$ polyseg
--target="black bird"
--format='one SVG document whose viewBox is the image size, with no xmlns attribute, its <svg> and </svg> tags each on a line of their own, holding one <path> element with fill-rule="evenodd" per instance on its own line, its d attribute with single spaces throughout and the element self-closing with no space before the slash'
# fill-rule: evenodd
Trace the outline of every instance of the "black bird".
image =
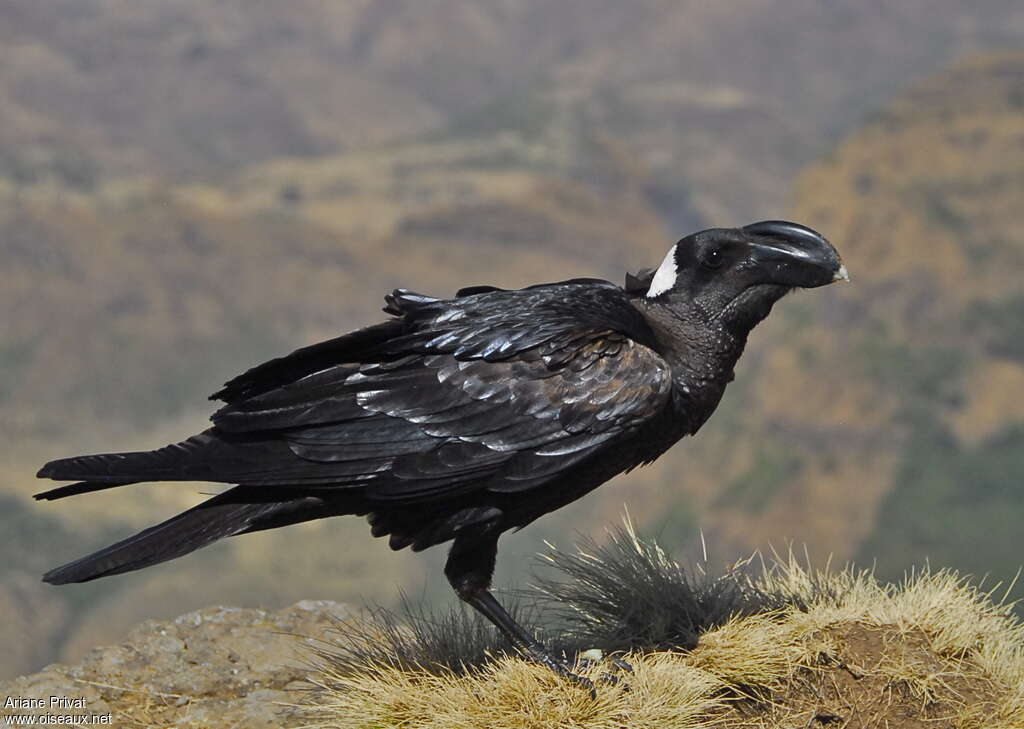
<svg viewBox="0 0 1024 729">
<path fill-rule="evenodd" d="M 389 535 L 390 548 L 419 550 L 452 540 L 444 573 L 457 594 L 495 624 L 520 651 L 570 678 L 577 678 L 510 617 L 489 591 L 499 537 L 575 500 L 618 474 L 654 460 L 679 439 L 696 432 L 716 408 L 752 328 L 794 287 L 819 287 L 847 277 L 836 251 L 821 234 L 789 221 L 765 221 L 737 229 L 710 229 L 688 236 L 673 246 L 657 270 L 626 277 L 625 288 L 597 279 L 577 279 L 508 291 L 483 285 L 460 290 L 453 299 L 438 299 L 400 289 L 386 297 L 387 321 L 300 350 L 258 366 L 233 379 L 211 397 L 225 403 L 212 417 L 213 427 L 182 442 L 152 451 L 83 456 L 54 461 L 41 468 L 38 477 L 80 481 L 35 495 L 48 500 L 145 481 L 210 481 L 235 486 L 157 526 L 45 574 L 44 581 L 54 584 L 80 582 L 131 571 L 179 557 L 225 537 L 332 516 L 366 515 L 374 536 Z"/>
</svg>

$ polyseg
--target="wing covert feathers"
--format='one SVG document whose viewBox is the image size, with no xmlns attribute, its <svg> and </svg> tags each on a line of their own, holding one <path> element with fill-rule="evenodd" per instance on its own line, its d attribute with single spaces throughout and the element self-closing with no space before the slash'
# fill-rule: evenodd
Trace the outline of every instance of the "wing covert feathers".
<svg viewBox="0 0 1024 729">
<path fill-rule="evenodd" d="M 215 396 L 226 403 L 212 417 L 215 426 L 187 440 L 153 451 L 82 456 L 50 462 L 39 477 L 78 481 L 36 495 L 51 500 L 141 481 L 210 481 L 241 485 L 155 527 L 45 575 L 50 583 L 77 582 L 136 569 L 180 556 L 226 536 L 337 514 L 370 514 L 374 533 L 391 534 L 392 546 L 419 549 L 450 538 L 462 527 L 500 518 L 502 511 L 482 495 L 523 492 L 557 481 L 659 417 L 671 399 L 671 373 L 645 320 L 619 288 L 605 281 L 577 280 L 513 291 L 475 286 L 446 301 L 399 289 L 386 298 L 391 320 L 305 348 L 253 368 L 228 382 Z"/>
</svg>

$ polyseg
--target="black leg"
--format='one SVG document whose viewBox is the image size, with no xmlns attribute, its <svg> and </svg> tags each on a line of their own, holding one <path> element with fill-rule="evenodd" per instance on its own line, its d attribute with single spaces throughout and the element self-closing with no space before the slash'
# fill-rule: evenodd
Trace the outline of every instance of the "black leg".
<svg viewBox="0 0 1024 729">
<path fill-rule="evenodd" d="M 593 683 L 588 679 L 573 673 L 570 666 L 547 651 L 544 646 L 519 625 L 500 604 L 488 590 L 495 565 L 498 535 L 481 530 L 470 534 L 460 534 L 453 543 L 445 568 L 445 573 L 456 594 L 496 626 L 519 651 L 532 660 L 546 666 L 562 677 L 593 692 Z"/>
</svg>

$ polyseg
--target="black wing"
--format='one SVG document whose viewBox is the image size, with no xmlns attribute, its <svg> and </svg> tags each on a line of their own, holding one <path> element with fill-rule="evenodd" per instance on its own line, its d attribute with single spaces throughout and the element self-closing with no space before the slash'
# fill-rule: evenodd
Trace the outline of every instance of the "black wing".
<svg viewBox="0 0 1024 729">
<path fill-rule="evenodd" d="M 438 300 L 398 291 L 388 299 L 388 310 L 400 315 L 402 324 L 372 346 L 374 361 L 360 363 L 339 352 L 340 362 L 268 391 L 233 401 L 213 416 L 216 429 L 228 437 L 260 437 L 273 432 L 296 457 L 258 475 L 249 469 L 244 482 L 362 487 L 366 497 L 374 501 L 413 502 L 444 499 L 478 489 L 517 491 L 545 484 L 592 455 L 602 445 L 625 436 L 662 411 L 670 396 L 669 365 L 652 349 L 653 335 L 620 289 L 606 282 L 565 282 L 517 291 L 488 291 L 452 300 Z M 294 362 L 277 370 L 304 369 Z"/>
<path fill-rule="evenodd" d="M 229 382 L 219 394 L 228 403 L 212 417 L 216 426 L 183 442 L 156 451 L 82 456 L 50 462 L 39 476 L 81 482 L 39 494 L 38 498 L 53 499 L 141 481 L 199 480 L 296 489 L 295 494 L 332 490 L 362 504 L 436 502 L 475 491 L 515 492 L 550 482 L 616 439 L 627 437 L 665 408 L 670 394 L 670 368 L 652 347 L 653 335 L 621 289 L 607 282 L 573 281 L 515 291 L 488 291 L 444 301 L 398 290 L 388 298 L 388 309 L 399 318 L 268 362 Z"/>
<path fill-rule="evenodd" d="M 505 494 L 538 488 L 559 478 L 662 413 L 670 398 L 670 368 L 655 351 L 653 336 L 622 290 L 606 282 L 577 281 L 513 291 L 479 289 L 447 302 L 397 290 L 387 301 L 393 320 L 297 352 L 255 368 L 228 383 L 218 395 L 228 403 L 212 417 L 216 426 L 183 442 L 154 451 L 83 456 L 50 462 L 39 472 L 42 477 L 83 482 L 37 494 L 37 498 L 53 499 L 141 481 L 208 480 L 240 485 L 154 528 L 45 575 L 53 583 L 77 582 L 145 567 L 192 551 L 221 537 L 341 514 L 368 514 L 374 535 L 391 534 L 391 547 L 422 549 L 449 539 L 470 525 L 501 518 Z M 600 480 L 643 459 L 631 448 L 617 451 L 612 471 L 602 462 Z M 546 510 L 542 502 L 538 513 L 518 513 L 512 525 L 521 525 Z M 549 504 L 566 496 L 555 491 L 538 500 Z"/>
</svg>

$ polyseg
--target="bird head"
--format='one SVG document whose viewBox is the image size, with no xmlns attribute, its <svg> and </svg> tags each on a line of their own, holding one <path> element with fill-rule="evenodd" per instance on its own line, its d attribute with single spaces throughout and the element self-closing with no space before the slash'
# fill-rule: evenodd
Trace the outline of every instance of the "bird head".
<svg viewBox="0 0 1024 729">
<path fill-rule="evenodd" d="M 683 238 L 670 249 L 657 270 L 627 277 L 627 290 L 646 299 L 647 303 L 698 311 L 706 319 L 736 319 L 755 323 L 766 315 L 774 302 L 793 289 L 818 287 L 840 280 L 849 280 L 845 267 L 835 249 L 820 233 L 799 224 L 786 221 L 763 221 L 735 229 L 708 229 Z"/>
</svg>

